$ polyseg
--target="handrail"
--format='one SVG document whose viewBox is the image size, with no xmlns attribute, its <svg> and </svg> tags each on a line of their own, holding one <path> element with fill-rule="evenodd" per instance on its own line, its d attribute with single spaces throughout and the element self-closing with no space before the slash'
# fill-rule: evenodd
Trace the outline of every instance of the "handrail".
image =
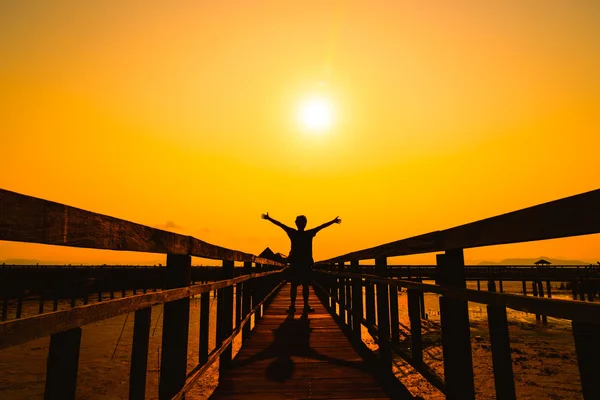
<svg viewBox="0 0 600 400">
<path fill-rule="evenodd" d="M 558 318 L 595 323 L 600 322 L 600 303 L 595 303 L 572 300 L 552 299 L 494 292 L 481 291 L 470 289 L 462 289 L 390 278 L 385 278 L 373 275 L 322 271 L 317 270 L 316 272 L 338 277 L 364 279 L 374 283 L 382 283 L 399 287 L 416 290 L 423 293 L 433 293 L 453 298 L 482 304 L 507 307 L 516 310 L 531 313 L 542 314 Z"/>
<path fill-rule="evenodd" d="M 174 233 L 70 206 L 2 189 L 0 189 L 0 240 L 57 245 L 83 248 L 187 255 L 211 259 L 234 261 L 244 261 L 281 266 L 284 264 L 246 253 L 211 244 L 193 237 Z"/>
<path fill-rule="evenodd" d="M 68 310 L 53 312 L 4 322 L 0 322 L 0 349 L 6 348 L 21 344 L 35 339 L 71 329 L 156 305 L 214 291 L 253 279 L 281 273 L 281 270 L 250 274 L 231 279 L 173 289 L 110 300 L 94 304 L 75 307 Z"/>
<path fill-rule="evenodd" d="M 600 188 L 592 191 L 545 203 L 444 230 L 432 232 L 346 254 L 317 262 L 320 263 L 331 263 L 380 258 L 479 247 L 559 238 L 600 233 Z"/>
</svg>

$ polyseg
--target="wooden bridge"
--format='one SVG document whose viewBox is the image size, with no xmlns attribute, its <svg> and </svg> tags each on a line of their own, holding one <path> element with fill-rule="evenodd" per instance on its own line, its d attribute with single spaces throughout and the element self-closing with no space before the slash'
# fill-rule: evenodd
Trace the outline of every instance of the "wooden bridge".
<svg viewBox="0 0 600 400">
<path fill-rule="evenodd" d="M 488 319 L 497 399 L 516 399 L 506 308 L 571 320 L 584 399 L 596 399 L 600 394 L 597 363 L 600 358 L 600 304 L 468 290 L 462 249 L 600 233 L 600 189 L 465 225 L 374 247 L 322 261 L 314 275 L 315 314 L 288 316 L 283 313 L 287 289 L 284 270 L 263 271 L 264 265 L 285 266 L 249 254 L 220 247 L 192 238 L 0 189 L 0 240 L 101 249 L 135 251 L 166 254 L 165 290 L 120 298 L 0 323 L 0 349 L 19 345 L 40 337 L 50 336 L 44 396 L 48 399 L 75 399 L 82 326 L 135 311 L 135 318 L 129 380 L 129 398 L 145 399 L 151 306 L 164 303 L 159 399 L 193 398 L 192 389 L 217 360 L 221 379 L 214 398 L 240 397 L 283 398 L 412 398 L 411 394 L 393 374 L 392 359 L 400 356 L 450 399 L 474 399 L 475 393 L 467 301 L 486 305 Z M 444 372 L 442 378 L 423 359 L 420 293 L 439 294 Z M 390 277 L 389 257 L 437 252 L 436 285 L 426 284 Z M 191 285 L 191 256 L 222 260 L 222 280 L 210 283 Z M 398 288 L 407 289 L 411 348 L 400 345 Z M 200 296 L 200 328 L 197 349 L 188 348 L 190 298 Z M 209 349 L 210 292 L 217 290 L 216 347 Z M 361 341 L 364 327 L 376 341 L 378 350 L 373 352 Z M 244 342 L 238 356 L 233 360 L 232 343 L 239 334 Z M 376 260 L 371 274 L 361 270 L 361 260 Z M 198 354 L 198 363 L 189 371 L 187 366 L 190 353 Z M 236 261 L 244 273 L 234 277 Z"/>
</svg>

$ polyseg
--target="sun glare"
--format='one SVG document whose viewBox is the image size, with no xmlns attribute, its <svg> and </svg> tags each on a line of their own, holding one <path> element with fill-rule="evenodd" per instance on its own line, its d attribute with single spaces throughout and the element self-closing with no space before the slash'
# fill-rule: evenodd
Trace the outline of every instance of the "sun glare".
<svg viewBox="0 0 600 400">
<path fill-rule="evenodd" d="M 327 130 L 331 125 L 333 121 L 333 108 L 330 102 L 324 98 L 314 98 L 308 100 L 301 104 L 299 115 L 300 122 L 310 131 L 317 132 L 321 132 Z"/>
</svg>

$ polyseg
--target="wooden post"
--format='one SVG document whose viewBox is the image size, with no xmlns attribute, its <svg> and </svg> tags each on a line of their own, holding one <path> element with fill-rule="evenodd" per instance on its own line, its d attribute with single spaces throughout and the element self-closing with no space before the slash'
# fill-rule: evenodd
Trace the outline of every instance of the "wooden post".
<svg viewBox="0 0 600 400">
<path fill-rule="evenodd" d="M 442 331 L 442 337 L 445 383 L 446 383 L 446 395 L 448 399 L 455 399 L 466 400 L 475 398 L 474 390 L 473 369 L 468 309 L 468 302 L 442 296 L 439 298 L 440 304 L 440 315 Z M 443 254 L 437 254 L 437 268 L 436 275 L 439 285 L 462 289 L 466 288 L 466 284 L 464 268 L 464 258 L 462 248 L 453 250 L 448 250 Z"/>
<path fill-rule="evenodd" d="M 144 308 L 135 312 L 133 340 L 130 371 L 129 399 L 138 399 L 143 400 L 145 396 L 146 378 L 148 355 L 149 336 L 151 323 L 151 313 L 152 307 Z"/>
<path fill-rule="evenodd" d="M 537 284 L 538 284 L 539 292 L 539 297 L 544 297 L 544 292 L 543 285 L 542 281 L 538 281 Z M 543 325 L 547 325 L 547 317 L 544 313 L 542 316 L 542 321 Z"/>
<path fill-rule="evenodd" d="M 237 328 L 241 322 L 243 318 L 242 315 L 242 283 L 237 283 L 235 287 L 235 327 Z"/>
<path fill-rule="evenodd" d="M 497 281 L 499 282 L 499 289 L 500 293 L 503 293 L 503 281 L 501 280 Z"/>
<path fill-rule="evenodd" d="M 522 282 L 522 291 L 524 296 L 526 296 L 527 295 L 526 282 L 524 279 Z"/>
<path fill-rule="evenodd" d="M 111 300 L 114 299 L 115 295 L 114 290 L 114 279 L 113 275 L 114 267 L 111 267 L 109 277 L 109 282 L 108 282 L 110 293 L 110 298 Z M 99 293 L 99 296 L 101 296 L 101 293 Z"/>
<path fill-rule="evenodd" d="M 8 297 L 6 293 L 6 291 L 3 296 L 2 309 L 2 321 L 4 321 L 7 319 L 8 311 Z"/>
<path fill-rule="evenodd" d="M 351 310 L 352 304 L 352 292 L 351 287 L 352 287 L 350 278 L 345 278 L 345 290 L 346 316 L 347 324 L 351 329 L 352 325 L 352 314 Z"/>
<path fill-rule="evenodd" d="M 534 297 L 538 297 L 538 294 L 537 285 L 536 281 L 532 281 L 532 289 L 533 295 Z M 540 315 L 541 314 L 536 314 L 536 322 L 538 322 L 541 320 Z"/>
<path fill-rule="evenodd" d="M 201 293 L 200 305 L 200 309 L 199 352 L 199 364 L 203 365 L 207 362 L 208 358 L 209 350 L 209 338 L 210 296 L 210 292 Z"/>
<path fill-rule="evenodd" d="M 223 311 L 221 314 L 222 319 L 221 324 L 222 328 L 221 333 L 221 341 L 225 340 L 231 335 L 233 328 L 233 322 L 232 321 L 234 312 L 233 308 L 233 284 L 222 289 L 221 290 L 223 294 Z M 224 371 L 231 366 L 232 358 L 232 346 L 230 343 L 220 357 L 219 368 L 220 371 Z M 224 279 L 230 279 L 234 277 L 234 261 L 224 260 L 223 263 L 223 267 Z"/>
<path fill-rule="evenodd" d="M 581 301 L 585 301 L 585 281 L 581 280 L 578 283 L 579 296 L 579 300 Z"/>
<path fill-rule="evenodd" d="M 164 304 L 162 347 L 160 370 L 159 399 L 163 400 L 170 399 L 180 391 L 185 384 L 187 369 L 187 358 L 190 298 L 178 299 Z M 180 255 L 168 254 L 165 272 L 165 289 L 189 286 L 191 275 L 191 257 L 187 255 Z"/>
<path fill-rule="evenodd" d="M 597 399 L 600 388 L 600 379 L 598 379 L 598 361 L 600 358 L 600 344 L 599 340 L 600 325 L 586 322 L 572 321 L 572 326 L 574 339 L 583 394 L 585 400 Z"/>
<path fill-rule="evenodd" d="M 362 278 L 353 278 L 352 281 L 352 328 L 354 333 L 358 340 L 361 340 L 361 332 L 363 313 L 363 306 L 362 283 Z M 354 273 L 360 273 L 359 260 L 351 260 L 351 271 Z"/>
<path fill-rule="evenodd" d="M 345 278 L 339 275 L 337 290 L 338 288 L 339 304 L 338 302 L 339 310 L 339 315 L 341 319 L 342 323 L 346 324 L 346 307 L 345 284 Z M 340 262 L 338 265 L 338 269 L 339 273 L 344 273 L 344 262 Z"/>
<path fill-rule="evenodd" d="M 377 283 L 377 310 L 378 330 L 379 338 L 378 342 L 379 350 L 379 358 L 385 371 L 392 371 L 392 349 L 390 343 L 390 328 L 389 305 L 389 298 L 388 285 L 385 283 Z M 382 277 L 387 277 L 387 258 L 378 258 L 376 261 L 376 273 Z"/>
<path fill-rule="evenodd" d="M 81 338 L 81 328 L 74 328 L 69 330 L 51 335 L 47 364 L 47 372 L 44 399 L 49 400 L 59 399 L 64 400 L 75 399 L 79 357 Z"/>
<path fill-rule="evenodd" d="M 255 305 L 259 303 L 262 299 L 262 285 L 263 283 L 261 278 L 256 278 L 252 284 L 252 301 Z M 262 316 L 262 307 L 259 307 L 255 314 L 255 324 Z M 256 274 L 262 272 L 262 265 L 258 263 L 255 263 Z"/>
<path fill-rule="evenodd" d="M 546 282 L 547 292 L 547 296 L 548 298 L 552 298 L 551 287 L 551 281 L 549 280 L 547 281 Z"/>
<path fill-rule="evenodd" d="M 488 322 L 490 337 L 496 394 L 496 398 L 501 400 L 508 399 L 516 399 L 514 382 L 508 326 L 506 310 L 505 306 L 487 305 Z M 492 292 L 496 292 L 496 288 L 493 280 L 488 281 L 488 291 Z"/>
<path fill-rule="evenodd" d="M 572 290 L 572 294 L 573 300 L 578 300 L 578 281 L 576 280 L 572 280 L 571 282 Z"/>
<path fill-rule="evenodd" d="M 44 288 L 42 288 L 40 294 L 39 304 L 38 313 L 41 314 L 44 312 Z"/>
<path fill-rule="evenodd" d="M 243 293 L 242 300 L 242 317 L 245 319 L 250 312 L 252 308 L 252 288 L 252 280 L 248 280 L 243 283 L 243 287 L 242 289 Z M 242 340 L 245 341 L 248 337 L 251 330 L 251 326 L 250 322 L 243 327 L 242 336 Z M 252 273 L 252 262 L 244 262 L 244 273 L 248 275 Z"/>
<path fill-rule="evenodd" d="M 365 280 L 365 295 L 366 317 L 367 322 L 370 326 L 375 324 L 375 298 L 374 285 L 369 280 Z"/>
<path fill-rule="evenodd" d="M 395 285 L 389 285 L 389 292 L 390 316 L 391 336 L 393 342 L 398 342 L 400 339 L 399 313 L 398 294 L 398 287 Z"/>
<path fill-rule="evenodd" d="M 420 294 L 417 290 L 407 289 L 408 312 L 410 323 L 412 359 L 414 363 L 421 364 L 423 361 L 422 331 L 421 327 L 420 306 Z"/>
<path fill-rule="evenodd" d="M 418 292 L 419 299 L 419 303 L 421 315 L 421 319 L 427 319 L 427 315 L 425 311 L 425 307 L 424 294 L 423 292 Z M 418 283 L 422 283 L 423 281 L 424 280 L 420 278 L 416 280 Z"/>
<path fill-rule="evenodd" d="M 477 283 L 477 290 L 480 291 L 481 289 L 480 285 L 480 281 L 478 278 Z"/>
<path fill-rule="evenodd" d="M 23 290 L 21 289 L 20 288 L 17 301 L 16 314 L 16 319 L 21 318 L 22 314 L 23 296 Z"/>
</svg>

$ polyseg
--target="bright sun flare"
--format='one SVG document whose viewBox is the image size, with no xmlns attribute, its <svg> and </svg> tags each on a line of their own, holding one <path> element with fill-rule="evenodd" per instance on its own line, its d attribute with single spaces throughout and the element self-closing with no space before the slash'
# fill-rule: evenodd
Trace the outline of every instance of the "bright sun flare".
<svg viewBox="0 0 600 400">
<path fill-rule="evenodd" d="M 301 123 L 309 130 L 315 132 L 320 132 L 328 129 L 331 125 L 333 121 L 333 109 L 331 104 L 327 99 L 321 98 L 314 98 L 308 100 L 301 104 L 299 116 Z"/>
</svg>

